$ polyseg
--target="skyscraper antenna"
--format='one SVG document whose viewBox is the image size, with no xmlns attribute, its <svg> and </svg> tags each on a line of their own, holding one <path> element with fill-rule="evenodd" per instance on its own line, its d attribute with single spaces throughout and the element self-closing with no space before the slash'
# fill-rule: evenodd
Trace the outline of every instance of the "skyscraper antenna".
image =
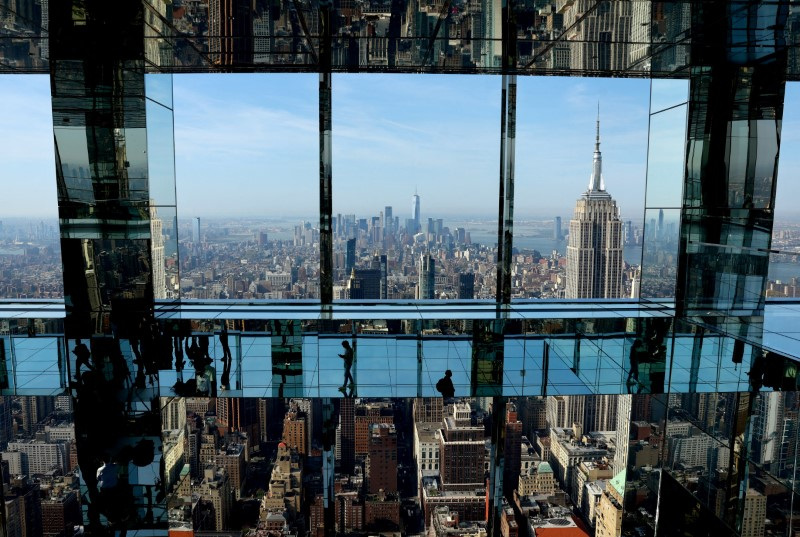
<svg viewBox="0 0 800 537">
<path fill-rule="evenodd" d="M 596 130 L 596 147 L 599 148 L 600 134 L 600 126 L 599 111 L 600 109 L 599 105 L 599 101 L 598 99 L 597 105 L 597 109 Z"/>
</svg>

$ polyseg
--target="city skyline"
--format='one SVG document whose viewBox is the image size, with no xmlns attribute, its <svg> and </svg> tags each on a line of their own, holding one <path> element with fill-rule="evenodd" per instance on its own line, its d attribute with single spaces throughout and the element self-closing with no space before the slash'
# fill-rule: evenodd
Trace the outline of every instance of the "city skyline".
<svg viewBox="0 0 800 537">
<path fill-rule="evenodd" d="M 423 214 L 493 218 L 482 201 L 497 196 L 499 78 L 490 76 L 470 77 L 467 91 L 444 76 L 405 77 L 334 75 L 333 179 L 335 212 L 364 214 L 390 204 L 402 221 L 411 216 L 408 174 L 414 172 Z M 244 77 L 233 75 L 174 75 L 176 170 L 180 216 L 289 218 L 316 215 L 318 210 L 318 161 L 308 155 L 318 155 L 316 77 L 272 74 Z M 590 163 L 574 156 L 591 150 L 594 114 L 599 99 L 604 130 L 606 170 L 613 176 L 622 219 L 638 219 L 643 213 L 649 89 L 648 81 L 625 79 L 524 78 L 519 79 L 515 212 L 516 219 L 566 217 L 591 173 Z M 0 145 L 5 148 L 2 172 L 7 181 L 24 181 L 32 188 L 9 190 L 0 218 L 57 216 L 53 145 L 40 143 L 53 137 L 48 76 L 22 75 L 0 79 L 0 95 L 9 106 L 0 121 Z M 800 152 L 783 150 L 779 164 L 776 219 L 797 220 L 800 212 L 787 201 L 800 196 L 800 182 L 791 181 L 800 165 Z M 782 140 L 785 149 L 800 144 L 800 86 L 787 84 Z M 554 176 L 561 187 L 557 193 L 542 194 Z M 214 191 L 216 204 L 208 205 L 208 190 Z M 680 94 L 683 83 L 677 80 L 673 90 Z M 222 99 L 235 90 L 237 99 Z M 446 96 L 440 103 L 430 96 Z M 434 104 L 426 109 L 428 96 Z"/>
</svg>

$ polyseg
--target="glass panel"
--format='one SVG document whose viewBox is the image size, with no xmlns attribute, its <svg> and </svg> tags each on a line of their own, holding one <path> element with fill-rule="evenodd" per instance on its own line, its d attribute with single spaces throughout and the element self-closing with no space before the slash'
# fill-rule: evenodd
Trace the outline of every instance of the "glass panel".
<svg viewBox="0 0 800 537">
<path fill-rule="evenodd" d="M 157 205 L 175 205 L 175 168 L 173 111 L 149 99 L 146 102 L 147 126 L 147 149 L 146 153 L 149 177 L 150 191 L 150 199 Z"/>
<path fill-rule="evenodd" d="M 768 297 L 800 297 L 798 282 L 800 274 L 800 212 L 794 203 L 790 201 L 800 196 L 798 190 L 798 167 L 800 163 L 797 149 L 800 145 L 800 139 L 797 134 L 800 127 L 800 83 L 787 83 L 785 95 L 780 157 L 779 162 L 774 208 L 775 216 L 771 244 L 771 250 L 781 252 L 770 255 Z"/>
<path fill-rule="evenodd" d="M 680 223 L 680 209 L 647 209 L 645 213 L 645 220 L 644 231 L 642 239 L 644 244 L 641 270 L 638 276 L 640 283 L 639 294 L 632 294 L 632 298 L 666 298 L 675 296 L 678 259 Z"/>
<path fill-rule="evenodd" d="M 651 79 L 650 108 L 650 113 L 654 114 L 675 106 L 686 103 L 688 100 L 689 84 L 688 80 L 672 79 Z"/>
<path fill-rule="evenodd" d="M 687 105 L 683 105 L 650 115 L 650 127 L 647 168 L 647 183 L 646 204 L 647 208 L 677 208 L 681 206 L 683 179 L 685 166 L 684 157 L 684 151 L 686 144 L 686 131 Z"/>
<path fill-rule="evenodd" d="M 647 101 L 649 89 L 645 81 L 628 80 L 574 79 L 551 77 L 526 77 L 519 79 L 517 146 L 536 150 L 518 150 L 516 162 L 514 245 L 517 251 L 512 266 L 515 275 L 512 279 L 514 296 L 528 298 L 612 298 L 629 297 L 633 281 L 623 273 L 623 263 L 637 267 L 641 262 L 641 251 L 633 229 L 640 226 L 644 194 L 642 177 L 645 173 Z M 603 255 L 589 254 L 590 246 Z M 574 290 L 567 295 L 571 277 Z M 560 186 L 556 189 L 548 187 L 554 182 Z M 598 118 L 600 142 L 597 146 Z M 595 168 L 598 182 L 594 187 Z M 599 219 L 610 224 L 600 225 Z"/>
<path fill-rule="evenodd" d="M 176 134 L 178 189 L 182 216 L 179 222 L 182 271 L 182 298 L 261 298 L 280 299 L 315 298 L 319 297 L 318 164 L 310 156 L 318 153 L 317 81 L 315 76 L 296 75 L 226 76 L 175 76 Z M 209 205 L 209 195 L 216 201 Z"/>
<path fill-rule="evenodd" d="M 0 145 L 4 148 L 0 168 L 0 175 L 6 178 L 8 188 L 4 189 L 2 200 L 2 218 L 0 222 L 0 298 L 63 298 L 63 274 L 57 222 L 58 212 L 54 175 L 54 156 L 52 142 L 52 116 L 48 76 L 19 76 L 0 76 L 0 92 L 4 105 L 4 113 L 0 115 Z"/>
<path fill-rule="evenodd" d="M 497 217 L 494 205 L 485 202 L 498 196 L 497 178 L 500 89 L 499 78 L 476 77 L 458 81 L 443 76 L 384 76 L 360 77 L 336 75 L 333 80 L 333 150 L 334 298 L 375 299 L 494 298 L 497 231 Z"/>
</svg>

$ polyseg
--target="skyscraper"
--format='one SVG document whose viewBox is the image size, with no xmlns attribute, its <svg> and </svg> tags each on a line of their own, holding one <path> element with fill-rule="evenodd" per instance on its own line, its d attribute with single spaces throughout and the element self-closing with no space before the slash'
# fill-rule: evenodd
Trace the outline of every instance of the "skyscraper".
<svg viewBox="0 0 800 537">
<path fill-rule="evenodd" d="M 393 215 L 393 211 L 392 206 L 385 206 L 384 215 L 384 221 L 383 225 L 386 234 L 390 234 L 394 232 L 393 226 L 394 220 Z"/>
<path fill-rule="evenodd" d="M 599 117 L 598 111 L 595 149 L 593 160 L 593 169 L 588 189 L 576 203 L 573 218 L 570 222 L 567 252 L 567 278 L 565 298 L 620 298 L 622 294 L 622 224 L 616 202 L 605 189 L 602 173 L 602 159 L 600 150 Z"/>
<path fill-rule="evenodd" d="M 463 273 L 459 275 L 458 299 L 474 299 L 474 273 Z"/>
<path fill-rule="evenodd" d="M 352 238 L 347 240 L 346 247 L 346 252 L 345 269 L 347 274 L 350 275 L 355 265 L 355 255 L 356 239 Z"/>
<path fill-rule="evenodd" d="M 414 223 L 415 229 L 410 231 L 414 233 L 419 231 L 421 227 L 420 212 L 420 198 L 416 191 L 412 198 L 412 219 Z"/>
<path fill-rule="evenodd" d="M 556 216 L 554 220 L 554 224 L 553 237 L 554 240 L 559 241 L 562 239 L 562 220 L 560 216 Z"/>
<path fill-rule="evenodd" d="M 200 226 L 200 218 L 195 216 L 192 220 L 192 241 L 197 244 L 201 243 Z"/>
<path fill-rule="evenodd" d="M 419 299 L 434 299 L 435 277 L 435 259 L 429 254 L 422 254 L 420 260 L 419 273 L 418 296 Z"/>
<path fill-rule="evenodd" d="M 163 229 L 163 221 L 158 217 L 157 208 L 151 204 L 150 212 L 152 271 L 153 292 L 154 298 L 159 299 L 167 298 L 165 263 L 165 253 Z"/>
</svg>

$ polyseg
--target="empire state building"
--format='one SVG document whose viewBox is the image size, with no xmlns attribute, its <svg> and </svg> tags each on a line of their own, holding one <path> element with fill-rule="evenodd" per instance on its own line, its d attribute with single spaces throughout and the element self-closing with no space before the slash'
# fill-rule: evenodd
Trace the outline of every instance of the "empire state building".
<svg viewBox="0 0 800 537">
<path fill-rule="evenodd" d="M 577 201 L 569 228 L 569 239 L 567 248 L 566 283 L 565 298 L 620 298 L 622 294 L 622 227 L 616 202 L 606 190 L 602 173 L 602 159 L 600 150 L 599 117 L 598 113 L 595 148 L 593 158 L 593 169 L 588 189 Z"/>
</svg>

